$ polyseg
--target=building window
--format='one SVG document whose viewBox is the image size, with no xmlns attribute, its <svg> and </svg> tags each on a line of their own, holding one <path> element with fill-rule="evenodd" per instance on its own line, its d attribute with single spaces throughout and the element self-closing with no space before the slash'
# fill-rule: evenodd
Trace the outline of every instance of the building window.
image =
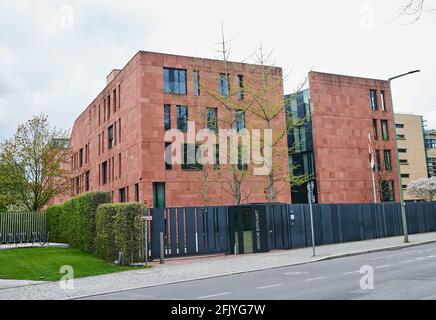
<svg viewBox="0 0 436 320">
<path fill-rule="evenodd" d="M 375 90 L 371 89 L 370 91 L 371 105 L 371 109 L 374 111 L 378 110 L 377 95 L 377 90 Z"/>
<path fill-rule="evenodd" d="M 195 69 L 193 73 L 194 87 L 194 95 L 196 96 L 200 96 L 200 72 L 196 70 Z"/>
<path fill-rule="evenodd" d="M 85 192 L 88 192 L 90 189 L 90 173 L 88 170 L 85 174 Z"/>
<path fill-rule="evenodd" d="M 187 95 L 187 85 L 186 70 L 169 68 L 164 68 L 163 74 L 164 86 L 164 91 L 165 93 L 181 95 Z"/>
<path fill-rule="evenodd" d="M 121 153 L 119 153 L 118 160 L 119 167 L 118 169 L 119 173 L 118 177 L 121 178 L 122 170 L 122 157 Z"/>
<path fill-rule="evenodd" d="M 381 120 L 382 137 L 383 140 L 385 141 L 389 140 L 388 122 L 387 120 L 386 120 Z"/>
<path fill-rule="evenodd" d="M 184 144 L 183 147 L 183 159 L 182 170 L 202 170 L 203 166 L 199 161 L 197 157 L 199 147 L 198 145 L 190 144 Z"/>
<path fill-rule="evenodd" d="M 248 160 L 247 148 L 241 145 L 238 145 L 238 170 L 243 171 L 247 171 L 248 169 Z"/>
<path fill-rule="evenodd" d="M 245 129 L 245 112 L 242 110 L 236 110 L 236 117 L 235 121 L 236 125 L 236 129 L 238 133 L 244 129 Z"/>
<path fill-rule="evenodd" d="M 374 140 L 378 140 L 378 123 L 376 119 L 373 119 L 373 128 L 374 136 Z"/>
<path fill-rule="evenodd" d="M 172 143 L 165 143 L 165 158 L 164 156 L 165 164 L 165 169 L 169 171 L 173 169 L 172 164 Z"/>
<path fill-rule="evenodd" d="M 108 128 L 108 147 L 110 150 L 113 146 L 114 140 L 114 127 L 113 125 Z"/>
<path fill-rule="evenodd" d="M 111 99 L 110 94 L 107 98 L 107 109 L 108 115 L 107 119 L 109 120 L 111 115 Z"/>
<path fill-rule="evenodd" d="M 403 134 L 398 134 L 397 136 L 397 140 L 406 140 L 406 136 Z"/>
<path fill-rule="evenodd" d="M 171 106 L 167 104 L 165 105 L 164 106 L 164 125 L 165 131 L 170 130 L 171 128 Z"/>
<path fill-rule="evenodd" d="M 238 94 L 239 99 L 242 100 L 245 98 L 244 91 L 244 80 L 243 75 L 238 75 L 238 85 L 239 89 Z"/>
<path fill-rule="evenodd" d="M 408 165 L 409 164 L 407 159 L 400 159 L 399 161 L 401 165 Z"/>
<path fill-rule="evenodd" d="M 101 166 L 102 172 L 102 183 L 103 185 L 107 184 L 108 180 L 108 162 L 106 161 L 102 163 L 102 168 Z"/>
<path fill-rule="evenodd" d="M 118 111 L 117 110 L 117 96 L 116 89 L 114 89 L 113 92 L 113 98 L 114 104 L 113 102 L 114 106 L 114 112 Z"/>
<path fill-rule="evenodd" d="M 389 150 L 385 150 L 384 153 L 385 169 L 387 171 L 392 171 L 392 166 L 391 151 Z"/>
<path fill-rule="evenodd" d="M 386 107 L 386 103 L 385 92 L 383 89 L 381 92 L 381 107 L 383 112 L 385 112 L 387 110 Z"/>
<path fill-rule="evenodd" d="M 188 110 L 186 106 L 177 106 L 176 110 L 177 114 L 177 129 L 183 132 L 187 132 L 188 116 Z"/>
<path fill-rule="evenodd" d="M 407 149 L 400 148 L 399 150 L 398 148 L 398 152 L 401 153 L 407 153 Z"/>
<path fill-rule="evenodd" d="M 214 170 L 220 170 L 220 154 L 219 145 L 215 145 L 215 151 L 214 166 Z"/>
<path fill-rule="evenodd" d="M 84 148 L 80 149 L 79 154 L 79 167 L 83 167 L 84 159 L 84 154 L 83 149 Z"/>
<path fill-rule="evenodd" d="M 410 178 L 410 174 L 401 174 L 401 178 Z"/>
<path fill-rule="evenodd" d="M 135 184 L 135 201 L 138 202 L 140 201 L 140 195 L 139 184 Z"/>
<path fill-rule="evenodd" d="M 382 180 L 380 184 L 381 194 L 381 198 L 382 202 L 391 202 L 395 201 L 394 192 L 394 183 L 395 182 L 391 181 Z"/>
<path fill-rule="evenodd" d="M 381 170 L 381 157 L 380 150 L 376 150 L 376 157 L 377 171 L 380 172 Z"/>
<path fill-rule="evenodd" d="M 119 199 L 121 203 L 125 203 L 126 201 L 126 190 L 127 189 L 123 188 L 119 190 Z"/>
<path fill-rule="evenodd" d="M 207 128 L 212 131 L 215 132 L 219 131 L 218 130 L 218 126 L 217 109 L 215 108 L 207 108 L 207 120 L 206 118 L 207 124 Z"/>
<path fill-rule="evenodd" d="M 121 131 L 122 133 L 121 128 L 121 119 L 119 119 L 118 122 L 118 129 L 119 133 L 118 138 L 118 142 L 121 143 Z"/>
<path fill-rule="evenodd" d="M 230 94 L 230 90 L 229 75 L 227 74 L 222 74 L 224 73 L 220 74 L 220 92 L 222 96 L 229 96 Z"/>
<path fill-rule="evenodd" d="M 396 127 L 398 129 L 402 129 L 406 126 L 403 124 L 398 124 L 397 122 Z"/>
</svg>

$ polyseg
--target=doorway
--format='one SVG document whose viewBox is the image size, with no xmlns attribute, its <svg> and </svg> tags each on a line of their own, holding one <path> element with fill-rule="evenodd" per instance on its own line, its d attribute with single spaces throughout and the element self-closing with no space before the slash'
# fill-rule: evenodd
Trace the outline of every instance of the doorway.
<svg viewBox="0 0 436 320">
<path fill-rule="evenodd" d="M 158 182 L 160 183 L 153 183 L 153 202 L 154 208 L 166 208 L 166 202 L 165 183 L 164 183 Z"/>
</svg>

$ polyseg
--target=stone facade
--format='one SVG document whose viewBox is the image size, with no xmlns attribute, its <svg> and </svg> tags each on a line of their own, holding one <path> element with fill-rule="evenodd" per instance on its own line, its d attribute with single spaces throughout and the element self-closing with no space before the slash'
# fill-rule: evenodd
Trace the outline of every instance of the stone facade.
<svg viewBox="0 0 436 320">
<path fill-rule="evenodd" d="M 368 133 L 371 133 L 374 149 L 380 150 L 381 158 L 382 173 L 376 175 L 377 180 L 383 179 L 393 181 L 395 192 L 395 200 L 399 201 L 399 194 L 395 153 L 393 117 L 392 113 L 389 82 L 385 81 L 316 72 L 310 72 L 309 81 L 313 127 L 313 138 L 318 194 L 319 203 L 369 203 L 374 201 L 368 147 Z M 384 150 L 390 150 L 392 170 L 384 171 Z M 378 110 L 372 110 L 371 103 L 370 90 L 377 90 L 377 102 Z M 386 120 L 388 125 L 388 140 L 383 140 L 381 132 L 381 120 Z M 377 122 L 378 140 L 374 140 L 373 119 Z M 378 180 L 376 184 L 378 202 L 380 200 L 380 184 Z M 384 90 L 384 103 L 381 95 Z"/>
<path fill-rule="evenodd" d="M 112 72 L 104 89 L 77 119 L 72 132 L 70 147 L 72 155 L 70 159 L 72 190 L 72 195 L 90 191 L 112 191 L 114 201 L 136 201 L 145 202 L 152 207 L 154 202 L 153 183 L 165 183 L 166 206 L 171 207 L 204 205 L 206 197 L 209 205 L 235 204 L 228 185 L 228 172 L 224 170 L 209 170 L 208 184 L 204 183 L 204 171 L 183 171 L 180 165 L 173 165 L 172 170 L 166 170 L 164 158 L 165 143 L 164 114 L 164 105 L 171 105 L 171 120 L 172 128 L 176 127 L 176 105 L 188 106 L 189 120 L 197 122 L 197 129 L 202 128 L 202 113 L 197 111 L 210 107 L 217 108 L 220 129 L 228 116 L 226 108 L 218 102 L 208 90 L 219 92 L 220 85 L 219 78 L 220 73 L 228 73 L 231 89 L 238 86 L 238 75 L 243 75 L 246 83 L 257 78 L 259 67 L 247 64 L 229 63 L 226 70 L 220 61 L 157 53 L 140 52 L 120 71 Z M 243 203 L 266 202 L 266 177 L 257 177 L 252 174 L 252 165 L 243 184 Z M 187 95 L 168 94 L 163 91 L 163 67 L 187 70 Z M 278 192 L 276 201 L 288 203 L 291 199 L 287 181 L 278 181 L 276 185 Z M 274 73 L 281 84 L 271 95 L 272 100 L 283 101 L 282 69 L 274 67 Z M 289 171 L 286 152 L 274 160 L 280 174 L 287 176 Z M 251 114 L 246 114 L 246 129 L 260 129 L 265 128 L 264 124 Z M 201 91 L 199 96 L 194 96 L 193 70 L 200 70 Z M 273 132 L 279 132 L 285 129 L 285 117 L 283 111 L 283 116 L 277 117 L 272 123 Z M 108 129 L 113 126 L 113 140 L 111 149 L 108 144 Z M 286 137 L 278 145 L 286 150 Z M 241 103 L 236 96 L 231 96 L 235 103 Z M 105 180 L 103 167 L 107 167 L 107 176 Z M 207 189 L 207 197 L 203 196 Z"/>
</svg>

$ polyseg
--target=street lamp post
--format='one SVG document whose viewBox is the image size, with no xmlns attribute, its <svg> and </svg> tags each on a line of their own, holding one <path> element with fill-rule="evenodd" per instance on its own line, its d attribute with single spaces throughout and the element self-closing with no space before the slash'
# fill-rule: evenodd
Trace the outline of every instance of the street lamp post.
<svg viewBox="0 0 436 320">
<path fill-rule="evenodd" d="M 407 243 L 409 242 L 408 231 L 407 219 L 406 210 L 403 191 L 402 181 L 398 148 L 397 133 L 396 127 L 394 107 L 392 89 L 391 84 L 392 80 L 393 80 L 412 74 L 420 72 L 420 70 L 414 70 L 388 79 L 389 81 L 391 104 L 394 132 L 395 149 L 397 169 L 399 189 L 400 193 L 400 203 L 402 219 L 404 238 L 404 242 Z"/>
</svg>

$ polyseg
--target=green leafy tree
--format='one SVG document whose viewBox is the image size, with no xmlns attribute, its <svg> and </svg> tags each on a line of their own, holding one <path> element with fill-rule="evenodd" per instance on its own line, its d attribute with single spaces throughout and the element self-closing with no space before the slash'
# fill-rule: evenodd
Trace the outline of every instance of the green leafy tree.
<svg viewBox="0 0 436 320">
<path fill-rule="evenodd" d="M 66 132 L 57 129 L 50 126 L 46 115 L 35 116 L 24 124 L 18 126 L 16 133 L 12 138 L 0 143 L 0 207 L 4 208 L 11 204 L 32 211 L 39 211 L 57 196 L 68 190 L 68 183 L 67 172 L 64 167 L 65 162 L 68 152 L 66 145 L 68 141 Z"/>
</svg>

